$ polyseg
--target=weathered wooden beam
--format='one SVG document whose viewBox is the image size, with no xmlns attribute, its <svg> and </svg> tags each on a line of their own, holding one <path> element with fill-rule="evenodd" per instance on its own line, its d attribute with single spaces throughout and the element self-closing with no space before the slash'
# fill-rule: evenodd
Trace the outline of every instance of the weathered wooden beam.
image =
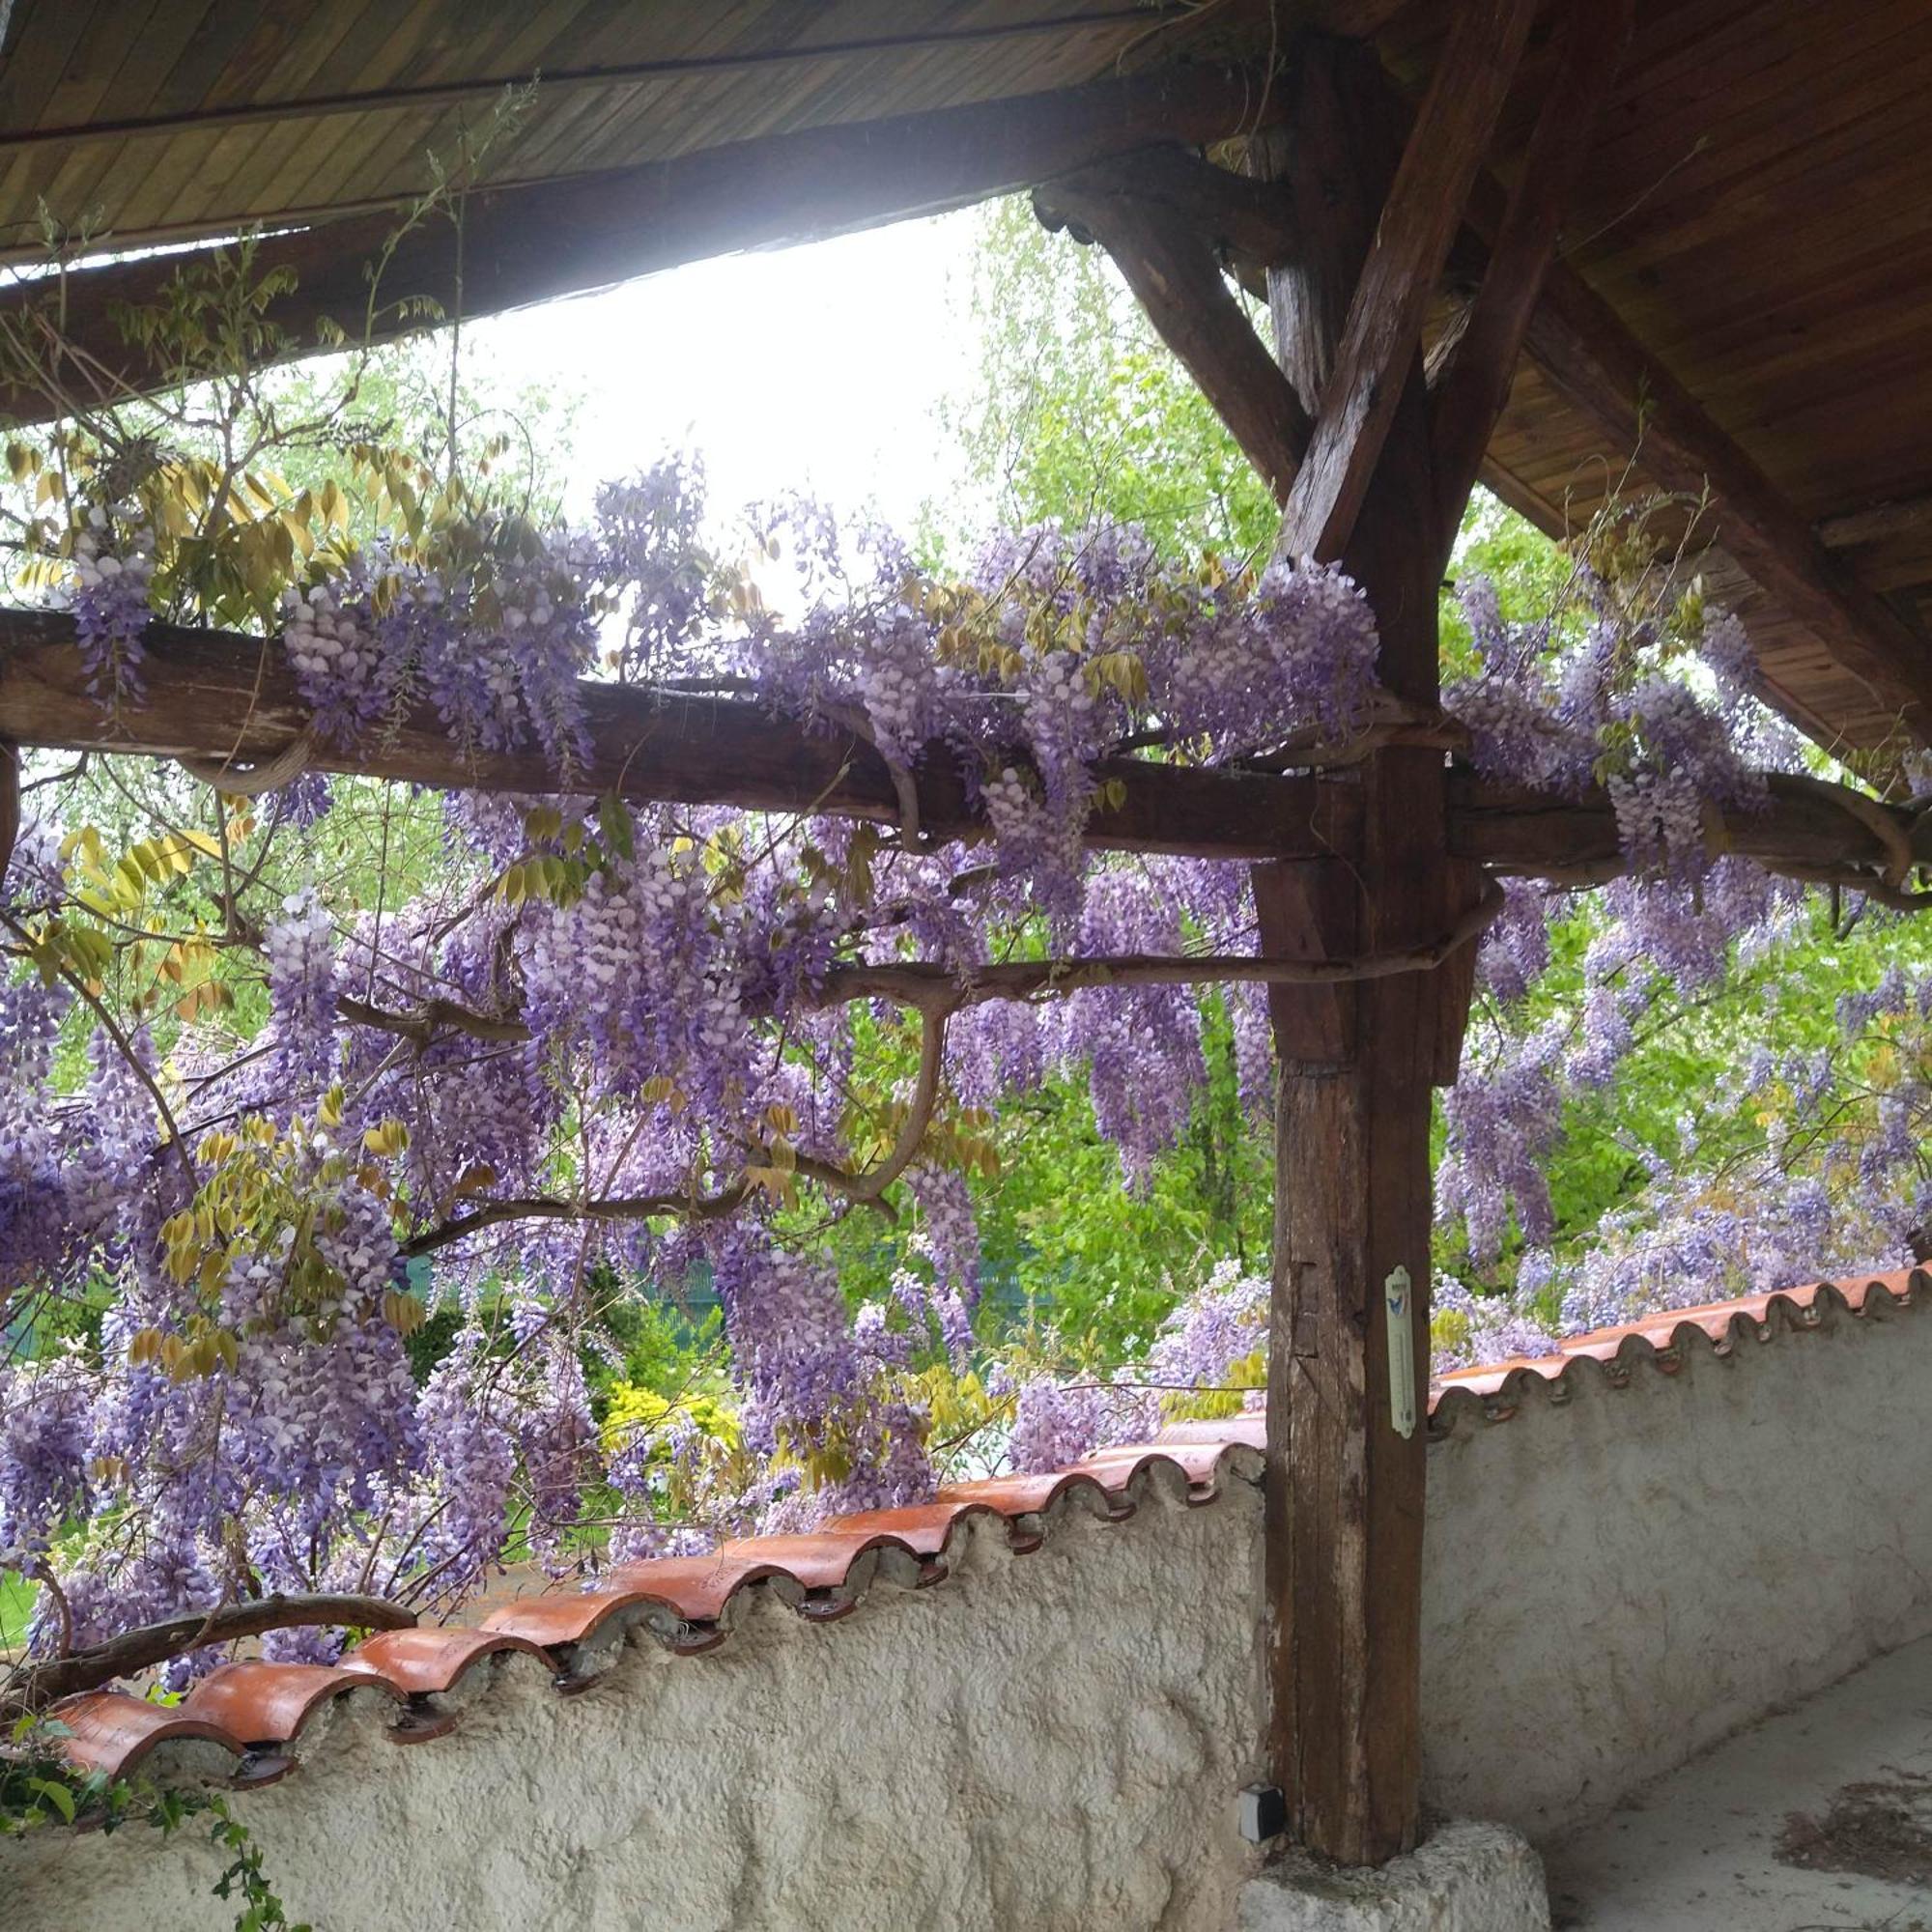
<svg viewBox="0 0 1932 1932">
<path fill-rule="evenodd" d="M 1562 209 L 1591 143 L 1605 99 L 1630 38 L 1634 0 L 1566 0 L 1555 73 L 1543 101 L 1476 298 L 1444 365 L 1433 372 L 1432 435 L 1441 521 L 1439 550 L 1447 558 L 1492 433 L 1508 399 L 1525 331 L 1555 249 Z"/>
<path fill-rule="evenodd" d="M 1286 501 L 1307 441 L 1309 427 L 1306 412 L 1224 278 L 1213 229 L 1201 222 L 1205 211 L 1146 193 L 1134 177 L 1090 170 L 1036 190 L 1036 209 L 1049 227 L 1065 227 L 1106 247 L 1163 341 L 1182 363 L 1278 498 Z M 1251 227 L 1262 230 L 1267 213 L 1250 208 Z M 1264 185 L 1228 176 L 1235 188 L 1261 189 Z"/>
<path fill-rule="evenodd" d="M 238 768 L 265 764 L 305 737 L 309 716 L 279 645 L 259 639 L 156 624 L 147 634 L 146 697 L 111 718 L 89 693 L 70 616 L 52 612 L 0 611 L 0 742 L 223 761 Z M 838 813 L 897 826 L 903 817 L 894 777 L 873 748 L 843 729 L 806 730 L 753 702 L 711 696 L 659 693 L 587 680 L 582 687 L 592 750 L 570 788 L 617 791 L 633 800 L 724 805 L 754 810 Z M 1306 777 L 1213 771 L 1122 759 L 1103 764 L 1100 776 L 1123 780 L 1122 802 L 1096 811 L 1087 837 L 1095 848 L 1179 852 L 1249 860 L 1347 849 L 1352 839 L 1353 800 Z M 305 761 L 315 769 L 447 787 L 549 792 L 560 788 L 557 771 L 535 746 L 508 752 L 462 750 L 428 704 L 418 704 L 393 729 L 370 734 L 350 752 L 308 743 Z M 921 828 L 944 837 L 973 837 L 982 829 L 953 761 L 936 751 L 917 778 Z"/>
<path fill-rule="evenodd" d="M 1351 1865 L 1378 1863 L 1414 1845 L 1420 1823 L 1420 1619 L 1424 1432 L 1393 1427 L 1385 1278 L 1406 1268 L 1416 1312 L 1408 1349 L 1416 1386 L 1426 1386 L 1431 1088 L 1443 1032 L 1437 971 L 1356 986 L 1346 1004 L 1319 990 L 1271 994 L 1279 1061 L 1267 1427 L 1265 1557 L 1272 1759 L 1293 1836 L 1316 1853 Z M 1410 177 L 1405 216 L 1393 144 L 1380 138 L 1380 68 L 1370 48 L 1311 39 L 1292 69 L 1293 112 L 1257 165 L 1284 169 L 1304 224 L 1293 262 L 1270 277 L 1279 354 L 1304 399 L 1320 387 L 1331 448 L 1345 459 L 1347 516 L 1329 517 L 1342 497 L 1298 479 L 1285 519 L 1286 551 L 1338 555 L 1378 612 L 1383 684 L 1426 712 L 1436 699 L 1435 562 L 1416 531 L 1435 527 L 1435 495 L 1415 299 L 1376 270 L 1378 257 L 1433 280 L 1433 229 L 1453 233 L 1462 196 L 1413 234 L 1421 185 Z M 1255 878 L 1266 936 L 1299 952 L 1353 945 L 1404 948 L 1411 933 L 1445 927 L 1463 881 L 1447 857 L 1442 761 L 1426 751 L 1380 751 L 1358 768 L 1364 831 L 1346 876 L 1323 867 L 1264 868 Z M 1370 290 L 1413 315 L 1391 334 L 1363 306 Z M 1332 547 L 1296 526 L 1316 503 Z M 1374 366 L 1386 395 L 1367 398 L 1357 382 Z M 1354 423 L 1346 450 L 1335 440 L 1333 409 Z M 1435 133 L 1412 142 L 1402 172 L 1435 145 Z"/>
<path fill-rule="evenodd" d="M 1611 455 L 1634 459 L 1658 487 L 1696 497 L 1708 490 L 1717 542 L 1760 589 L 1818 636 L 1838 663 L 1864 682 L 1920 742 L 1932 743 L 1932 649 L 1919 632 L 1831 554 L 1863 540 L 1858 520 L 1811 530 L 1765 474 L 1571 266 L 1551 261 L 1522 337 L 1522 350 L 1577 411 L 1605 433 Z M 1454 244 L 1458 275 L 1478 288 L 1506 218 L 1507 197 L 1492 178 L 1482 173 L 1471 187 L 1467 225 Z M 1490 486 L 1551 536 L 1568 536 L 1562 514 L 1491 470 Z M 1828 741 L 1832 734 L 1792 700 L 1770 694 L 1804 728 Z M 1406 128 L 1416 112 L 1389 87 L 1381 109 Z"/>
<path fill-rule="evenodd" d="M 1817 536 L 1828 550 L 1836 551 L 1881 542 L 1893 537 L 1922 532 L 1932 527 L 1932 492 L 1868 505 L 1859 510 L 1825 519 L 1815 526 Z"/>
<path fill-rule="evenodd" d="M 402 238 L 384 268 L 375 339 L 409 334 L 424 326 L 419 311 L 401 306 L 426 299 L 448 310 L 472 318 L 582 292 L 709 256 L 808 241 L 956 207 L 1028 186 L 1159 140 L 1202 144 L 1249 130 L 1275 111 L 1264 75 L 1242 67 L 1175 64 L 1141 74 L 933 112 L 832 126 L 704 150 L 638 168 L 471 189 L 464 199 L 462 233 L 439 214 L 415 223 Z M 398 213 L 385 208 L 263 239 L 257 267 L 293 269 L 298 288 L 270 305 L 268 318 L 290 335 L 293 355 L 316 353 L 325 318 L 360 336 L 369 296 L 364 270 L 395 234 Z M 168 372 L 122 339 L 111 307 L 153 301 L 182 265 L 165 256 L 76 269 L 67 276 L 65 328 L 71 340 L 133 392 L 164 384 Z M 22 421 L 43 420 L 54 406 L 37 390 L 0 390 L 0 412 Z M 0 294 L 0 327 L 45 294 L 44 284 Z"/>
<path fill-rule="evenodd" d="M 1049 225 L 1068 225 L 1083 242 L 1098 239 L 1082 221 L 1081 207 L 1122 199 L 1165 212 L 1202 236 L 1219 254 L 1265 269 L 1285 263 L 1293 254 L 1293 208 L 1281 185 L 1226 169 L 1179 145 L 1164 142 L 1127 153 L 1099 165 L 1039 185 L 1035 192 L 1036 209 Z"/>
<path fill-rule="evenodd" d="M 239 635 L 156 625 L 149 636 L 145 699 L 114 719 L 88 694 L 69 617 L 56 612 L 0 611 L 0 848 L 18 802 L 10 788 L 19 746 L 221 761 L 245 776 L 301 742 L 308 768 L 447 787 L 554 791 L 559 777 L 536 749 L 466 754 L 427 707 L 346 752 L 307 741 L 308 714 L 275 645 Z M 585 683 L 593 753 L 579 782 L 638 800 L 848 815 L 896 826 L 902 813 L 892 777 L 872 748 L 844 731 L 809 731 L 748 700 Z M 1312 933 L 1339 928 L 1350 915 L 1362 789 L 1354 779 L 1205 770 L 1120 758 L 1101 767 L 1123 787 L 1120 803 L 1097 812 L 1090 834 L 1095 848 L 1173 851 L 1243 860 L 1343 858 L 1294 874 L 1327 881 L 1318 903 L 1292 905 L 1262 874 L 1264 945 L 1279 957 L 1316 957 Z M 1611 802 L 1600 787 L 1572 798 L 1497 784 L 1457 765 L 1447 774 L 1448 852 L 1502 874 L 1613 877 L 1625 869 Z M 1932 815 L 1866 799 L 1855 811 L 1813 781 L 1772 775 L 1769 806 L 1719 814 L 1724 848 L 1780 870 L 1881 872 L 1908 851 L 1915 864 L 1932 863 Z M 919 777 L 921 823 L 929 833 L 969 837 L 979 830 L 957 775 L 937 752 Z M 1327 1059 L 1340 1036 L 1326 1021 L 1296 1058 Z M 1329 1004 L 1334 988 L 1279 996 Z"/>
<path fill-rule="evenodd" d="M 1795 878 L 1834 871 L 1849 886 L 1861 871 L 1876 879 L 1904 866 L 1932 865 L 1932 815 L 1797 775 L 1772 773 L 1766 777 L 1767 798 L 1762 807 L 1730 809 L 1716 816 L 1723 850 Z M 1576 883 L 1613 878 L 1629 871 L 1609 796 L 1599 786 L 1572 796 L 1497 783 L 1457 765 L 1447 775 L 1449 853 L 1500 874 Z"/>
<path fill-rule="evenodd" d="M 1537 0 L 1464 0 L 1436 63 L 1353 292 L 1308 448 L 1289 500 L 1278 549 L 1285 555 L 1331 560 L 1344 553 L 1402 395 L 1406 369 L 1416 355 L 1422 325 L 1528 34 Z"/>
</svg>

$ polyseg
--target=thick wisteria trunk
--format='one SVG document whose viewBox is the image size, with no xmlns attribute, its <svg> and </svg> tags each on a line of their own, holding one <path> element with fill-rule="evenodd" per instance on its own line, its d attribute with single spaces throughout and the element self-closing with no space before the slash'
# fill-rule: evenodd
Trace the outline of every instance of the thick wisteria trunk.
<svg viewBox="0 0 1932 1932">
<path fill-rule="evenodd" d="M 1275 1768 L 1294 1838 L 1318 1853 L 1352 1864 L 1379 1862 L 1414 1845 L 1419 1822 L 1419 1648 L 1425 1432 L 1420 1413 L 1400 1433 L 1392 1408 L 1386 1282 L 1401 1269 L 1408 1276 L 1412 1388 L 1426 1393 L 1431 1209 L 1429 1155 L 1431 1086 L 1459 1042 L 1468 980 L 1458 964 L 1335 992 L 1278 986 L 1271 993 L 1279 1060 L 1273 1311 L 1268 1399 L 1267 1580 Z M 1270 277 L 1282 364 L 1311 409 L 1317 408 L 1393 168 L 1389 143 L 1376 137 L 1380 88 L 1372 53 L 1318 43 L 1296 67 L 1297 99 L 1273 161 L 1293 184 L 1303 241 L 1297 264 Z M 1356 944 L 1390 945 L 1442 930 L 1470 886 L 1446 848 L 1442 759 L 1425 751 L 1385 750 L 1362 766 L 1363 831 L 1360 850 L 1334 860 L 1269 867 L 1256 880 L 1270 946 L 1311 956 Z M 1382 633 L 1381 677 L 1404 698 L 1427 708 L 1437 699 L 1436 581 L 1426 397 L 1419 355 L 1411 355 L 1382 452 L 1340 560 L 1366 589 Z M 1317 539 L 1290 512 L 1282 549 L 1298 554 Z"/>
</svg>

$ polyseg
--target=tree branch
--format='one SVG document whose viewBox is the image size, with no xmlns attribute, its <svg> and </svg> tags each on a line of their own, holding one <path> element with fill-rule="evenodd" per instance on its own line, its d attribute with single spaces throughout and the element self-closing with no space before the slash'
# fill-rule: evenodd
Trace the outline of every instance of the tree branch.
<svg viewBox="0 0 1932 1932">
<path fill-rule="evenodd" d="M 287 1628 L 339 1626 L 391 1630 L 412 1628 L 418 1620 L 414 1612 L 394 1602 L 367 1595 L 318 1594 L 272 1597 L 229 1605 L 132 1630 L 96 1646 L 18 1668 L 0 1693 L 0 1719 L 42 1709 L 60 1698 L 94 1690 L 194 1650 Z"/>
<path fill-rule="evenodd" d="M 902 1174 L 916 1156 L 936 1105 L 943 1068 L 946 1027 L 953 1007 L 937 1005 L 922 1009 L 922 1042 L 921 1061 L 908 1111 L 891 1152 L 879 1166 L 850 1179 L 852 1184 L 844 1190 L 856 1201 L 874 1201 Z"/>
<path fill-rule="evenodd" d="M 22 800 L 20 779 L 20 755 L 17 748 L 10 742 L 0 739 L 0 880 L 4 880 L 22 824 Z"/>
<path fill-rule="evenodd" d="M 995 999 L 1025 1000 L 1095 988 L 1236 981 L 1315 985 L 1350 983 L 1433 969 L 1486 929 L 1503 904 L 1502 887 L 1487 879 L 1478 901 L 1442 937 L 1420 949 L 1311 961 L 1246 955 L 1129 955 L 1012 962 L 983 967 L 965 982 L 952 968 L 922 963 L 835 968 L 825 980 L 825 997 L 840 1000 L 886 998 L 923 1011 L 943 1012 Z"/>
<path fill-rule="evenodd" d="M 484 1015 L 446 999 L 434 998 L 406 1012 L 382 1009 L 369 1002 L 351 996 L 339 996 L 336 1005 L 339 1015 L 351 1022 L 412 1039 L 421 1048 L 427 1047 L 440 1032 L 456 1032 L 490 1043 L 520 1043 L 531 1038 L 529 1028 L 521 1020 Z"/>
</svg>

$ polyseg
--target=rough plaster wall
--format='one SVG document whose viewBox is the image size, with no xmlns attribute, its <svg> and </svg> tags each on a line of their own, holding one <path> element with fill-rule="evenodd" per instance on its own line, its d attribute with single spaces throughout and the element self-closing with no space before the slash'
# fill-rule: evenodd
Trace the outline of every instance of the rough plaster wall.
<svg viewBox="0 0 1932 1932">
<path fill-rule="evenodd" d="M 814 1627 L 754 1591 L 747 1626 L 711 1656 L 673 1660 L 646 1637 L 582 1695 L 557 1697 L 534 1664 L 513 1658 L 447 1738 L 401 1747 L 351 1709 L 287 1781 L 235 1804 L 257 1833 L 291 1915 L 311 1917 L 319 1931 L 619 1932 L 619 1928 L 1042 1928 L 1226 1932 L 1252 1858 L 1236 1834 L 1236 1791 L 1259 1772 L 1259 1491 L 1231 1477 L 1220 1501 L 1200 1510 L 1149 1497 L 1135 1518 L 1111 1527 L 1074 1514 L 1031 1556 L 978 1535 L 959 1577 L 916 1594 L 877 1586 L 847 1619 Z M 49 1834 L 0 1844 L 0 1921 L 12 1932 L 203 1932 L 231 1922 L 207 1891 L 217 1865 L 200 1847 L 133 1827 L 108 1837 Z"/>
<path fill-rule="evenodd" d="M 1892 1308 L 1875 1293 L 1867 1317 L 1826 1316 L 1829 1332 L 1744 1344 L 1728 1358 L 1696 1341 L 1675 1377 L 1638 1361 L 1622 1390 L 1586 1368 L 1570 1376 L 1577 1393 L 1559 1407 L 1532 1389 L 1516 1417 L 1501 1426 L 1464 1423 L 1430 1452 L 1424 1636 L 1425 1789 L 1446 1814 L 1509 1822 L 1534 1839 L 1608 1810 L 1622 1795 L 1744 1724 L 1843 1676 L 1872 1656 L 1932 1632 L 1932 1497 L 1923 1444 L 1932 1378 L 1932 1312 Z"/>
</svg>

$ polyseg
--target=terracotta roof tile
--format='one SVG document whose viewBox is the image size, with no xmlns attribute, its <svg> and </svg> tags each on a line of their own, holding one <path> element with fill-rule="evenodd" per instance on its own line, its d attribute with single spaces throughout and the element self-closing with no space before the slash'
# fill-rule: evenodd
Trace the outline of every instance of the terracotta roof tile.
<svg viewBox="0 0 1932 1932">
<path fill-rule="evenodd" d="M 185 1715 L 218 1725 L 243 1747 L 256 1747 L 294 1741 L 317 1712 L 337 1698 L 355 1692 L 382 1696 L 402 1705 L 404 1694 L 384 1677 L 332 1666 L 243 1660 L 221 1665 L 194 1686 L 179 1708 Z"/>
<path fill-rule="evenodd" d="M 63 1700 L 55 1714 L 72 1734 L 63 1742 L 67 1756 L 84 1771 L 101 1770 L 118 1776 L 130 1773 L 160 1745 L 185 1741 L 205 1743 L 240 1761 L 244 1747 L 224 1727 L 209 1719 L 185 1715 L 179 1708 L 160 1705 L 119 1691 L 99 1690 Z"/>
<path fill-rule="evenodd" d="M 550 1668 L 550 1659 L 537 1644 L 506 1633 L 454 1626 L 423 1627 L 380 1633 L 368 1638 L 342 1659 L 341 1670 L 382 1678 L 405 1696 L 415 1697 L 445 1694 L 479 1662 L 489 1657 L 524 1653 Z"/>
<path fill-rule="evenodd" d="M 1040 1474 L 1002 1476 L 944 1487 L 938 1492 L 938 1501 L 978 1503 L 1009 1519 L 1034 1518 L 1074 1500 L 1095 1516 L 1118 1520 L 1132 1513 L 1132 1504 L 1112 1493 L 1094 1475 L 1077 1465 L 1068 1469 Z"/>
<path fill-rule="evenodd" d="M 489 1614 L 481 1627 L 487 1632 L 515 1636 L 557 1655 L 560 1676 L 574 1681 L 589 1675 L 585 1667 L 590 1652 L 615 1649 L 627 1629 L 639 1624 L 653 1624 L 673 1649 L 697 1650 L 713 1647 L 717 1638 L 680 1643 L 669 1632 L 668 1624 L 676 1621 L 674 1608 L 667 1620 L 665 1600 L 645 1590 L 601 1587 L 585 1591 L 562 1591 L 523 1599 Z"/>
<path fill-rule="evenodd" d="M 1686 1348 L 1704 1347 L 1719 1356 L 1731 1354 L 1745 1342 L 1768 1342 L 1780 1332 L 1816 1328 L 1833 1308 L 1867 1321 L 1932 1296 L 1932 1275 L 1918 1267 L 1879 1275 L 1852 1277 L 1673 1311 L 1564 1340 L 1553 1353 L 1452 1372 L 1431 1384 L 1431 1428 L 1444 1434 L 1462 1418 L 1502 1420 L 1514 1413 L 1527 1388 L 1539 1387 L 1554 1401 L 1573 1394 L 1577 1374 L 1587 1367 L 1615 1387 L 1626 1384 L 1634 1366 L 1646 1365 L 1669 1375 L 1681 1368 Z"/>
<path fill-rule="evenodd" d="M 610 1665 L 630 1632 L 642 1630 L 674 1653 L 696 1655 L 725 1640 L 733 1602 L 746 1590 L 762 1586 L 810 1619 L 842 1617 L 876 1581 L 918 1589 L 944 1580 L 953 1541 L 980 1518 L 998 1521 L 1014 1554 L 1036 1549 L 1068 1508 L 1111 1523 L 1127 1520 L 1151 1488 L 1197 1506 L 1213 1502 L 1231 1482 L 1259 1482 L 1265 1420 L 1257 1411 L 1173 1424 L 1151 1443 L 1105 1449 L 1062 1471 L 954 1484 L 929 1504 L 838 1518 L 811 1534 L 743 1539 L 708 1555 L 656 1559 L 615 1567 L 596 1589 L 525 1596 L 491 1612 L 478 1628 L 420 1628 L 373 1635 L 333 1667 L 248 1661 L 222 1665 L 173 1709 L 115 1691 L 95 1691 L 54 1707 L 72 1734 L 64 1747 L 78 1765 L 124 1774 L 162 1745 L 211 1746 L 240 1761 L 242 1778 L 279 1776 L 292 1761 L 269 1748 L 296 1742 L 315 1715 L 338 1698 L 358 1693 L 381 1701 L 389 1735 L 403 1742 L 442 1735 L 459 1718 L 443 1701 L 485 1660 L 527 1655 L 544 1662 L 560 1690 L 584 1690 Z M 1451 1373 L 1431 1385 L 1431 1429 L 1445 1434 L 1461 1420 L 1505 1421 L 1531 1386 L 1562 1401 L 1581 1373 L 1623 1386 L 1642 1363 L 1672 1373 L 1691 1347 L 1723 1355 L 1784 1332 L 1815 1327 L 1833 1309 L 1867 1320 L 1932 1297 L 1932 1277 L 1916 1268 L 1687 1309 L 1574 1338 L 1549 1355 Z"/>
</svg>

